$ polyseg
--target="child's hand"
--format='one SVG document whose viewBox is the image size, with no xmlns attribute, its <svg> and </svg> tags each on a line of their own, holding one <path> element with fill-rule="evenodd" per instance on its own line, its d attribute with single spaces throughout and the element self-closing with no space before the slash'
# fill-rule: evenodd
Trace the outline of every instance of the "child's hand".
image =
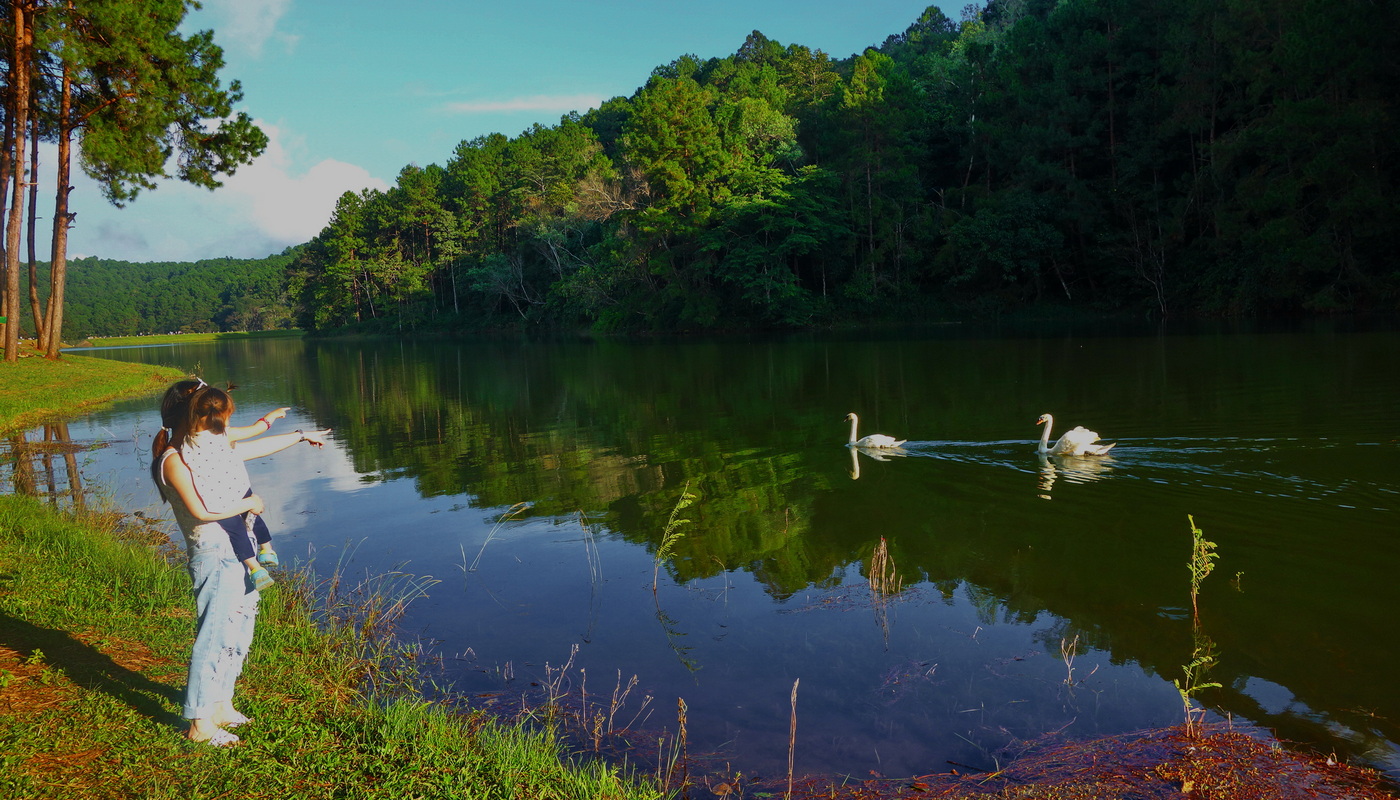
<svg viewBox="0 0 1400 800">
<path fill-rule="evenodd" d="M 269 424 L 278 419 L 284 418 L 289 410 L 289 407 L 283 407 L 274 410 L 263 415 L 262 419 L 266 420 Z"/>
<path fill-rule="evenodd" d="M 265 508 L 262 498 L 256 494 L 251 494 L 248 499 L 250 506 L 249 511 L 256 515 L 263 515 Z"/>
<path fill-rule="evenodd" d="M 324 446 L 326 437 L 332 432 L 330 428 L 317 431 L 305 431 L 302 435 L 305 441 L 311 445 L 318 448 Z"/>
</svg>

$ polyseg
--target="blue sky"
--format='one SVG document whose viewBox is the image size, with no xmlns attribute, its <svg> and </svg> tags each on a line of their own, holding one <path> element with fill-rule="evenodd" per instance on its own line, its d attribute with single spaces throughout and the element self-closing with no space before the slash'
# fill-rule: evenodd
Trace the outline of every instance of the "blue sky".
<svg viewBox="0 0 1400 800">
<path fill-rule="evenodd" d="M 687 53 L 705 58 L 733 54 L 753 29 L 783 44 L 800 43 L 842 59 L 907 28 L 929 4 L 920 0 L 716 0 L 700 3 L 634 0 L 498 0 L 492 3 L 407 0 L 391 3 L 360 0 L 203 0 L 203 8 L 190 14 L 188 26 L 212 30 L 226 57 L 225 80 L 241 80 L 245 97 L 240 105 L 272 138 L 268 151 L 213 192 L 168 181 L 119 210 L 109 205 L 81 174 L 71 201 L 78 216 L 70 237 L 70 253 L 134 261 L 187 261 L 219 257 L 258 258 L 313 238 L 324 226 L 340 193 L 388 187 L 405 164 L 446 163 L 457 143 L 495 131 L 514 136 L 536 123 L 551 125 L 570 110 L 583 111 L 614 95 L 630 95 L 656 67 Z M 935 4 L 956 20 L 964 2 Z M 52 158 L 40 177 L 51 181 Z"/>
</svg>

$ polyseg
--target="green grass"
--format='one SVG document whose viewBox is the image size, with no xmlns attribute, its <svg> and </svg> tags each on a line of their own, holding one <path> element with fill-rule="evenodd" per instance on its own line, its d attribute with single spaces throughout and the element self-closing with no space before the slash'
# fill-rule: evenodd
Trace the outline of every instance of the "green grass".
<svg viewBox="0 0 1400 800">
<path fill-rule="evenodd" d="M 47 421 L 74 416 L 94 409 L 117 399 L 157 393 L 185 375 L 177 369 L 82 356 L 66 353 L 61 359 L 51 360 L 36 356 L 25 357 L 14 363 L 0 362 L 0 433 L 32 427 Z"/>
<path fill-rule="evenodd" d="M 480 713 L 458 713 L 419 699 L 395 675 L 389 644 L 367 640 L 353 621 L 314 622 L 309 590 L 293 581 L 267 592 L 239 693 L 239 707 L 255 721 L 239 731 L 245 741 L 232 749 L 185 744 L 178 712 L 194 625 L 188 578 L 182 566 L 157 556 L 159 535 L 118 525 L 119 515 L 72 517 L 30 498 L 0 496 L 0 796 L 34 798 L 404 798 L 656 798 L 661 794 L 599 762 L 573 762 L 550 732 L 505 724 Z M 406 689 L 372 698 L 363 687 L 372 684 Z"/>
<path fill-rule="evenodd" d="M 254 332 L 228 332 L 161 334 L 138 336 L 106 337 L 94 337 L 84 340 L 83 346 L 103 347 L 222 341 L 237 339 L 302 337 L 305 333 L 300 330 L 278 330 Z"/>
</svg>

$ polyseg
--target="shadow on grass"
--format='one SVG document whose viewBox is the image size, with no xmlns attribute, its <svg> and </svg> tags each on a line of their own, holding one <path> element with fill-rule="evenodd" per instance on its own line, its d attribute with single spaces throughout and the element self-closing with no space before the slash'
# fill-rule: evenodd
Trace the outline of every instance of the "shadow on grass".
<svg viewBox="0 0 1400 800">
<path fill-rule="evenodd" d="M 37 657 L 50 667 L 60 669 L 66 677 L 79 686 L 107 694 L 154 721 L 182 728 L 186 723 L 178 714 L 168 710 L 167 703 L 180 704 L 183 698 L 180 689 L 151 679 L 140 673 L 119 664 L 109 656 L 91 646 L 76 639 L 68 632 L 39 626 L 0 612 L 0 645 L 16 651 L 22 660 Z"/>
</svg>

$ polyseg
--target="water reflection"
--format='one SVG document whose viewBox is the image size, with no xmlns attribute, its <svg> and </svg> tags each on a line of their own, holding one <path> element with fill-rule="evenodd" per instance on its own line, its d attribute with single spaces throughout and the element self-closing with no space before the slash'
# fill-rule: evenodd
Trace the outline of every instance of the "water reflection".
<svg viewBox="0 0 1400 800">
<path fill-rule="evenodd" d="M 1038 480 L 1039 498 L 1047 500 L 1053 499 L 1051 493 L 1057 478 L 1072 483 L 1087 483 L 1111 478 L 1114 468 L 1113 455 L 1088 456 L 1051 455 L 1036 453 L 1039 466 Z"/>
<path fill-rule="evenodd" d="M 43 425 L 38 432 L 39 438 L 31 440 L 29 432 L 17 431 L 0 440 L 0 454 L 11 466 L 7 488 L 5 479 L 0 478 L 0 491 L 9 490 L 16 494 L 46 498 L 51 504 L 82 510 L 87 504 L 83 479 L 76 456 L 98 445 L 74 443 L 67 421 Z"/>
<path fill-rule="evenodd" d="M 1174 685 L 1196 644 L 1187 601 L 1188 513 L 1220 543 L 1221 573 L 1204 584 L 1201 617 L 1220 653 L 1201 704 L 1268 724 L 1287 738 L 1349 750 L 1400 769 L 1400 691 L 1390 674 L 1399 645 L 1383 636 L 1400 596 L 1387 568 L 1399 559 L 1400 457 L 1391 433 L 1400 380 L 1391 367 L 1397 337 L 1355 335 L 1340 343 L 1291 336 L 985 339 L 696 343 L 281 344 L 174 354 L 217 380 L 235 379 L 252 404 L 293 405 L 317 427 L 335 427 L 346 462 L 333 476 L 264 471 L 253 480 L 301 510 L 286 536 L 322 547 L 368 536 L 355 568 L 449 572 L 491 543 L 478 571 L 411 609 L 411 623 L 459 653 L 471 648 L 486 666 L 449 677 L 467 687 L 494 688 L 504 665 L 556 663 L 574 641 L 582 644 L 577 661 L 596 674 L 638 674 L 649 692 L 685 695 L 694 732 L 785 767 L 787 729 L 764 727 L 797 676 L 817 723 L 798 751 L 818 766 L 861 772 L 875 762 L 894 775 L 1073 723 L 1070 734 L 1123 731 L 1182 719 Z M 1124 436 L 1112 459 L 1036 458 L 1023 421 L 1042 407 L 1059 408 Z M 833 452 L 832 419 L 851 407 L 866 409 L 888 429 L 940 437 L 907 443 L 900 454 L 849 449 L 849 466 Z M 905 585 L 877 605 L 865 588 L 873 542 L 883 537 Z M 684 536 L 658 561 L 668 577 L 647 600 L 668 520 L 685 486 L 699 495 Z M 520 501 L 532 506 L 509 535 L 491 538 L 495 519 Z M 1060 643 L 1077 639 L 1074 697 L 1066 697 Z M 1281 686 L 1290 699 L 1277 714 L 1261 712 L 1258 686 Z M 853 386 L 839 366 L 870 363 L 869 378 Z M 1084 368 L 1092 374 L 1071 386 L 1053 379 Z M 899 682 L 900 702 L 885 706 L 890 676 Z"/>
<path fill-rule="evenodd" d="M 889 448 L 868 448 L 848 446 L 851 461 L 850 476 L 853 481 L 860 478 L 860 456 L 862 455 L 876 461 L 884 462 L 896 458 L 901 458 L 910 455 L 909 451 L 899 447 Z"/>
</svg>

